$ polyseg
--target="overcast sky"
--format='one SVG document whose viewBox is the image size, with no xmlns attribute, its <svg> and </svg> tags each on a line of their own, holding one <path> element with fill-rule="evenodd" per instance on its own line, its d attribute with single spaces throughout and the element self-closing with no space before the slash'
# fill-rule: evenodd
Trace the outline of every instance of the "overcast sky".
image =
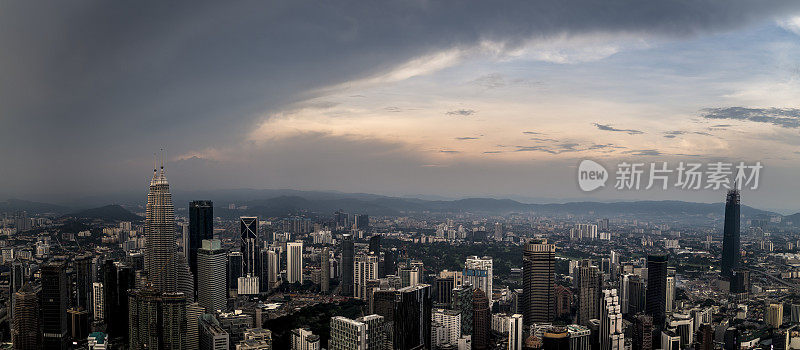
<svg viewBox="0 0 800 350">
<path fill-rule="evenodd" d="M 678 199 L 692 201 L 722 201 L 724 191 L 619 191 L 607 188 L 584 195 L 576 185 L 576 163 L 590 158 L 612 166 L 620 162 L 763 162 L 759 189 L 743 193 L 744 204 L 787 211 L 800 211 L 800 60 L 800 1 L 727 0 L 669 1 L 614 0 L 504 1 L 289 1 L 274 2 L 40 1 L 0 1 L 0 196 L 40 199 L 146 191 L 155 151 L 167 149 L 167 173 L 173 189 L 288 188 L 407 195 L 477 196 L 586 199 Z"/>
</svg>

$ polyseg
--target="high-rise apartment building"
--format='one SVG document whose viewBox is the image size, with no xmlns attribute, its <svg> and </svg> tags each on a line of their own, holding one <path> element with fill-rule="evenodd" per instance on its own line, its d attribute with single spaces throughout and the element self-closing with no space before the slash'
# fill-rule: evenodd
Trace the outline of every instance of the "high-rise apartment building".
<svg viewBox="0 0 800 350">
<path fill-rule="evenodd" d="M 330 322 L 331 336 L 329 346 L 329 350 L 380 350 L 384 349 L 384 329 L 383 331 L 384 318 L 379 315 L 368 315 L 354 320 L 339 316 L 333 317 Z"/>
<path fill-rule="evenodd" d="M 330 272 L 331 268 L 330 263 L 330 249 L 326 247 L 321 250 L 320 257 L 320 291 L 323 293 L 328 293 L 330 290 L 329 284 L 330 282 Z"/>
<path fill-rule="evenodd" d="M 675 298 L 675 276 L 667 276 L 666 285 L 665 312 L 669 313 L 673 311 L 673 306 Z"/>
<path fill-rule="evenodd" d="M 524 316 L 521 314 L 513 314 L 507 319 L 508 325 L 507 324 L 508 332 L 508 339 L 507 350 L 523 350 L 523 343 L 525 336 L 523 330 Z"/>
<path fill-rule="evenodd" d="M 555 317 L 556 306 L 555 301 L 555 252 L 556 248 L 554 244 L 548 244 L 546 240 L 528 242 L 523 249 L 523 302 L 524 308 L 523 312 L 525 325 L 542 322 L 552 322 Z"/>
<path fill-rule="evenodd" d="M 489 300 L 490 306 L 492 303 L 492 296 L 493 286 L 492 282 L 493 278 L 493 261 L 491 257 L 485 256 L 483 257 L 471 256 L 466 258 L 463 274 L 465 282 L 471 284 L 474 288 L 483 290 Z"/>
<path fill-rule="evenodd" d="M 624 346 L 623 323 L 621 309 L 616 289 L 602 290 L 600 329 L 599 333 L 600 343 L 600 350 L 623 350 Z"/>
<path fill-rule="evenodd" d="M 291 350 L 320 350 L 320 337 L 314 334 L 310 329 L 304 328 L 298 328 L 292 330 L 291 339 Z"/>
<path fill-rule="evenodd" d="M 723 235 L 723 249 L 721 263 L 721 267 L 722 277 L 729 278 L 733 275 L 733 270 L 740 266 L 741 253 L 740 232 L 740 195 L 738 189 L 732 189 L 727 192 L 726 199 Z"/>
<path fill-rule="evenodd" d="M 774 303 L 769 305 L 765 314 L 765 322 L 773 328 L 779 328 L 783 323 L 783 303 Z"/>
<path fill-rule="evenodd" d="M 160 172 L 156 169 L 150 183 L 150 187 L 146 209 L 145 230 L 146 237 L 144 267 L 148 281 L 156 290 L 164 292 L 177 292 L 177 260 L 175 234 L 175 223 L 174 208 L 168 182 L 166 178 L 162 160 Z"/>
<path fill-rule="evenodd" d="M 450 347 L 457 346 L 458 339 L 461 337 L 461 317 L 460 312 L 456 310 L 440 309 L 432 309 L 432 345 L 436 348 Z"/>
<path fill-rule="evenodd" d="M 199 305 L 204 308 L 206 313 L 213 313 L 219 310 L 225 310 L 227 302 L 227 291 L 225 286 L 226 280 L 226 264 L 227 260 L 226 251 L 222 249 L 220 240 L 213 239 L 211 240 L 202 240 L 202 246 L 197 251 L 197 275 L 198 279 L 197 300 Z"/>
<path fill-rule="evenodd" d="M 93 319 L 98 322 L 104 318 L 105 310 L 105 303 L 104 284 L 101 282 L 94 282 L 92 285 L 92 299 Z"/>
<path fill-rule="evenodd" d="M 378 279 L 378 258 L 374 255 L 362 254 L 357 255 L 354 264 L 354 297 L 363 300 L 368 300 L 367 289 L 367 281 Z"/>
<path fill-rule="evenodd" d="M 303 283 L 303 242 L 289 242 L 286 244 L 287 252 L 287 265 L 286 274 L 288 283 L 294 283 L 296 282 Z"/>
</svg>

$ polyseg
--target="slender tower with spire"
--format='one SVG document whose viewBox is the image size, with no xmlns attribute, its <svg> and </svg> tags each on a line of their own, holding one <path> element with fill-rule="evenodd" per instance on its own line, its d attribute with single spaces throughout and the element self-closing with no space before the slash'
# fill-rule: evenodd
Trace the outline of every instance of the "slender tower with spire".
<svg viewBox="0 0 800 350">
<path fill-rule="evenodd" d="M 146 236 L 145 267 L 148 282 L 155 289 L 162 292 L 177 292 L 177 262 L 175 236 L 175 225 L 174 208 L 168 182 L 165 175 L 163 153 L 162 155 L 160 170 L 154 166 L 154 173 L 150 183 L 146 211 L 145 232 Z"/>
<path fill-rule="evenodd" d="M 726 198 L 723 239 L 723 247 L 721 265 L 721 272 L 723 277 L 729 279 L 732 275 L 734 270 L 740 266 L 741 251 L 740 238 L 740 195 L 735 183 L 734 188 L 728 191 Z"/>
</svg>

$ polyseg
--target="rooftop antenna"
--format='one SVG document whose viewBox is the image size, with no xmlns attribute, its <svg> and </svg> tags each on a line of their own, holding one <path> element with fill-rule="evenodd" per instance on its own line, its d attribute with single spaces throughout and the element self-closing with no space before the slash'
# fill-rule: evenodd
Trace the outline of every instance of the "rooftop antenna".
<svg viewBox="0 0 800 350">
<path fill-rule="evenodd" d="M 154 172 L 158 171 L 157 170 L 157 155 L 154 151 Z"/>
<path fill-rule="evenodd" d="M 164 167 L 164 164 L 165 152 L 163 148 L 161 148 L 162 153 L 161 166 L 162 171 Z"/>
</svg>

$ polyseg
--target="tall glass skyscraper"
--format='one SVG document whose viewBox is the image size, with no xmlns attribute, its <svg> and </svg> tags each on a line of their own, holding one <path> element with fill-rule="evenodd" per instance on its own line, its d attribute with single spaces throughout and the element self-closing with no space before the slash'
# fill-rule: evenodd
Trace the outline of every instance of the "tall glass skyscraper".
<svg viewBox="0 0 800 350">
<path fill-rule="evenodd" d="M 189 202 L 189 235 L 187 251 L 186 252 L 189 264 L 189 269 L 194 277 L 195 289 L 197 291 L 197 251 L 201 248 L 203 240 L 213 240 L 213 202 L 208 200 L 197 200 Z"/>
<path fill-rule="evenodd" d="M 241 276 L 248 276 L 246 275 L 256 276 L 257 267 L 256 267 L 260 252 L 258 232 L 258 217 L 240 217 L 240 226 L 241 250 L 243 258 L 242 265 L 243 271 Z"/>
<path fill-rule="evenodd" d="M 541 322 L 552 322 L 555 317 L 555 297 L 554 293 L 555 283 L 555 252 L 556 248 L 554 244 L 548 244 L 546 240 L 526 243 L 523 254 L 523 296 L 525 308 L 523 311 L 524 319 L 524 323 L 528 325 Z"/>
<path fill-rule="evenodd" d="M 344 296 L 352 296 L 354 291 L 354 248 L 353 237 L 349 234 L 344 234 L 342 240 L 341 285 L 341 294 Z"/>
<path fill-rule="evenodd" d="M 177 292 L 177 260 L 175 237 L 175 227 L 174 206 L 162 162 L 160 170 L 154 169 L 154 174 L 151 181 L 146 210 L 145 230 L 146 238 L 145 261 L 145 269 L 148 281 L 156 290 L 164 292 Z"/>
<path fill-rule="evenodd" d="M 723 240 L 723 248 L 721 264 L 721 268 L 722 276 L 729 279 L 733 274 L 733 270 L 739 267 L 740 263 L 741 248 L 740 239 L 740 196 L 739 191 L 735 189 L 731 189 L 727 194 L 726 198 Z"/>
<path fill-rule="evenodd" d="M 646 293 L 646 306 L 645 313 L 653 317 L 653 324 L 659 327 L 663 325 L 666 311 L 667 285 L 667 277 L 668 255 L 662 255 L 648 255 L 647 260 L 648 275 Z"/>
</svg>

